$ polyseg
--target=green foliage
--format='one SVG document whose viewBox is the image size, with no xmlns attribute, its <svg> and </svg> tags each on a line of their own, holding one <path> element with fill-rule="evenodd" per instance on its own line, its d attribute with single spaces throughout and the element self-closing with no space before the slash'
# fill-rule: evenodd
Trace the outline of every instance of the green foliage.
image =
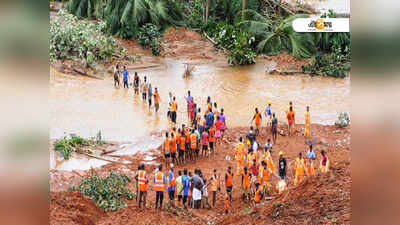
<svg viewBox="0 0 400 225">
<path fill-rule="evenodd" d="M 255 63 L 256 54 L 251 44 L 252 44 L 255 38 L 246 32 L 239 29 L 230 24 L 222 23 L 209 22 L 206 26 L 203 27 L 203 30 L 217 42 L 218 46 L 221 46 L 229 51 L 228 58 L 228 63 L 231 65 L 242 65 L 251 64 Z"/>
<path fill-rule="evenodd" d="M 84 195 L 88 196 L 94 201 L 96 205 L 102 208 L 106 212 L 110 210 L 115 211 L 119 209 L 123 208 L 127 206 L 126 200 L 132 200 L 133 196 L 132 192 L 126 187 L 127 183 L 131 181 L 131 179 L 129 176 L 117 173 L 111 170 L 109 176 L 102 178 L 96 174 L 92 174 L 92 175 L 86 178 L 82 179 L 78 187 L 79 191 Z"/>
<path fill-rule="evenodd" d="M 333 48 L 334 52 L 330 53 L 326 53 L 318 52 L 315 56 L 312 62 L 308 65 L 302 65 L 302 69 L 304 73 L 307 72 L 311 74 L 309 75 L 314 75 L 320 73 L 323 75 L 335 77 L 342 78 L 346 77 L 346 73 L 344 73 L 350 69 L 350 47 L 346 45 L 345 49 L 337 48 Z"/>
<path fill-rule="evenodd" d="M 99 131 L 96 136 L 96 138 L 94 137 L 87 139 L 81 137 L 77 135 L 72 133 L 68 136 L 64 136 L 64 137 L 56 141 L 54 145 L 54 150 L 62 152 L 64 159 L 69 159 L 72 152 L 80 149 L 81 147 L 85 146 L 96 145 L 94 144 L 103 145 L 104 141 L 101 134 L 101 131 Z"/>
<path fill-rule="evenodd" d="M 202 27 L 204 23 L 204 10 L 205 4 L 204 6 L 205 1 L 203 0 L 192 0 L 194 1 L 189 1 L 186 3 L 185 12 L 185 26 L 188 27 L 192 29 L 198 29 Z"/>
<path fill-rule="evenodd" d="M 50 21 L 50 60 L 65 59 L 71 59 L 75 60 L 79 59 L 86 67 L 93 67 L 96 62 L 100 60 L 108 60 L 112 58 L 114 53 L 118 54 L 122 56 L 126 56 L 126 53 L 123 48 L 119 47 L 115 39 L 104 34 L 105 27 L 105 23 L 102 22 L 90 23 L 79 22 L 75 16 L 65 13 L 61 10 L 59 13 L 59 17 Z"/>
<path fill-rule="evenodd" d="M 160 39 L 161 37 L 160 28 L 153 24 L 148 23 L 143 26 L 139 29 L 138 36 L 138 41 L 141 46 L 146 47 L 150 47 L 152 50 L 153 55 L 157 56 L 161 54 L 161 46 Z"/>
<path fill-rule="evenodd" d="M 68 11 L 80 18 L 98 18 L 105 19 L 107 31 L 110 34 L 120 36 L 126 39 L 128 39 L 135 36 L 138 30 L 138 28 L 147 23 L 151 23 L 161 27 L 169 25 L 182 25 L 183 17 L 183 11 L 180 7 L 179 1 L 173 0 L 70 0 L 68 4 Z"/>
<path fill-rule="evenodd" d="M 338 118 L 336 122 L 335 121 L 335 125 L 342 127 L 346 127 L 350 124 L 350 120 L 349 116 L 346 112 L 342 112 L 338 114 Z"/>
<path fill-rule="evenodd" d="M 292 27 L 292 21 L 297 18 L 303 18 L 308 16 L 306 15 L 296 15 L 288 17 L 284 19 L 275 20 L 271 20 L 265 17 L 253 10 L 246 10 L 244 20 L 241 20 L 241 14 L 237 15 L 235 20 L 237 25 L 256 37 L 257 47 L 257 52 L 269 55 L 274 55 L 279 54 L 282 50 L 286 50 L 292 54 L 295 58 L 308 58 L 312 56 L 315 51 L 315 49 L 312 37 L 309 33 L 299 33 L 294 31 Z"/>
</svg>

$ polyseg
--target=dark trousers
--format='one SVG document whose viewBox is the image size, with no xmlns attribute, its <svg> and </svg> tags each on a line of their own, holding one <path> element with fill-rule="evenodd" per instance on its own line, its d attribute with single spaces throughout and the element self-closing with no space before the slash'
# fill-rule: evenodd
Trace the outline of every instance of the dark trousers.
<svg viewBox="0 0 400 225">
<path fill-rule="evenodd" d="M 201 200 L 195 200 L 194 203 L 194 207 L 195 209 L 199 209 L 200 208 Z"/>
<path fill-rule="evenodd" d="M 125 87 L 128 88 L 128 81 L 124 81 L 123 83 L 124 87 L 125 89 Z"/>
<path fill-rule="evenodd" d="M 160 205 L 160 210 L 162 207 L 163 197 L 164 193 L 161 191 L 157 191 L 156 194 L 156 209 L 159 203 Z"/>
</svg>

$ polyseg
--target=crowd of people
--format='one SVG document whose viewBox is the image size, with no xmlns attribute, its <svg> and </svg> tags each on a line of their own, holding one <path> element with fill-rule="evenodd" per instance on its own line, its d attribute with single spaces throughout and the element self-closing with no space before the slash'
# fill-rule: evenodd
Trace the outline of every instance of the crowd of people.
<svg viewBox="0 0 400 225">
<path fill-rule="evenodd" d="M 223 108 L 219 109 L 216 102 L 212 102 L 209 95 L 205 104 L 204 111 L 201 110 L 201 103 L 195 101 L 189 90 L 185 97 L 186 103 L 187 123 L 177 127 L 177 119 L 178 105 L 175 97 L 169 92 L 167 117 L 171 125 L 169 131 L 165 132 L 162 148 L 162 154 L 165 159 L 165 168 L 169 168 L 168 174 L 163 172 L 163 164 L 159 165 L 157 171 L 152 175 L 156 194 L 156 209 L 162 209 L 165 188 L 166 186 L 170 205 L 175 206 L 175 196 L 177 196 L 177 203 L 185 208 L 210 208 L 208 196 L 208 188 L 212 194 L 212 208 L 216 205 L 217 193 L 221 192 L 221 184 L 217 169 L 213 169 L 213 174 L 208 177 L 199 169 L 194 169 L 193 173 L 187 169 L 177 171 L 177 178 L 175 178 L 174 164 L 183 166 L 187 163 L 191 163 L 203 157 L 210 157 L 218 152 L 217 147 L 221 141 L 227 128 L 226 119 Z M 264 197 L 271 194 L 272 178 L 276 177 L 276 189 L 279 194 L 287 190 L 287 168 L 293 168 L 294 174 L 294 185 L 298 185 L 304 178 L 315 174 L 314 160 L 317 158 L 311 143 L 306 153 L 299 152 L 297 158 L 293 161 L 288 163 L 282 151 L 280 151 L 277 169 L 273 160 L 273 145 L 277 142 L 278 122 L 276 115 L 272 110 L 271 101 L 268 101 L 264 113 L 266 124 L 266 132 L 270 136 L 262 149 L 257 140 L 259 136 L 263 117 L 257 107 L 252 118 L 249 132 L 244 137 L 240 136 L 234 151 L 234 158 L 236 162 L 236 175 L 240 177 L 240 184 L 236 184 L 242 192 L 242 200 L 257 205 Z M 157 88 L 152 93 L 152 88 L 146 77 L 142 81 L 135 71 L 133 81 L 134 93 L 139 96 L 139 89 L 143 100 L 148 102 L 150 108 L 154 98 L 155 111 L 158 111 L 160 98 Z M 146 204 L 147 187 L 150 179 L 145 169 L 145 164 L 140 164 L 136 175 L 137 187 L 137 193 L 136 197 L 140 208 Z M 233 180 L 234 174 L 230 165 L 225 172 L 223 179 L 225 185 L 224 202 L 224 209 L 228 214 L 232 202 Z M 288 121 L 287 136 L 294 136 L 297 132 L 295 128 L 295 113 L 294 104 L 290 102 L 285 113 Z M 329 161 L 325 152 L 321 149 L 320 171 L 325 174 L 329 169 Z M 310 109 L 307 105 L 305 115 L 304 135 L 306 139 L 310 137 Z M 129 88 L 128 81 L 129 73 L 124 66 L 123 78 L 124 88 Z M 115 68 L 114 85 L 119 85 L 118 66 Z"/>
</svg>

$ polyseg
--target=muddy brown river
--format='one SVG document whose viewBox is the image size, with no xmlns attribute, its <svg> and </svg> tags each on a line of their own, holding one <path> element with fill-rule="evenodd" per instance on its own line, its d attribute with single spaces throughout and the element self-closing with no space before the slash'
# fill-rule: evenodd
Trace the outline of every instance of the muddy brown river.
<svg viewBox="0 0 400 225">
<path fill-rule="evenodd" d="M 148 105 L 133 93 L 133 88 L 114 88 L 112 75 L 106 75 L 105 79 L 101 80 L 78 76 L 60 74 L 51 68 L 50 108 L 51 124 L 50 137 L 57 138 L 72 132 L 86 137 L 95 136 L 100 129 L 106 139 L 132 143 L 146 141 L 143 147 L 159 141 L 157 138 L 149 138 L 150 133 L 167 129 L 169 125 L 166 117 L 168 100 L 168 92 L 172 92 L 177 98 L 179 108 L 177 124 L 186 123 L 186 103 L 184 97 L 189 89 L 196 102 L 200 103 L 200 107 L 204 109 L 207 96 L 211 96 L 212 101 L 217 102 L 219 108 L 224 108 L 227 119 L 227 126 L 248 126 L 256 107 L 263 111 L 269 99 L 272 103 L 272 111 L 276 113 L 281 122 L 286 122 L 284 113 L 290 100 L 294 102 L 297 123 L 304 123 L 304 112 L 307 105 L 311 107 L 311 123 L 333 124 L 337 117 L 338 112 L 350 110 L 350 78 L 340 79 L 321 77 L 313 77 L 302 75 L 289 76 L 275 75 L 266 75 L 265 70 L 267 63 L 259 63 L 250 66 L 236 67 L 220 67 L 208 64 L 196 66 L 192 76 L 186 80 L 182 78 L 184 66 L 181 62 L 165 58 L 160 66 L 155 69 L 137 70 L 141 77 L 146 75 L 153 87 L 158 87 L 161 99 L 159 112 L 155 113 L 153 108 L 149 110 Z M 131 75 L 136 70 L 130 70 Z"/>
</svg>

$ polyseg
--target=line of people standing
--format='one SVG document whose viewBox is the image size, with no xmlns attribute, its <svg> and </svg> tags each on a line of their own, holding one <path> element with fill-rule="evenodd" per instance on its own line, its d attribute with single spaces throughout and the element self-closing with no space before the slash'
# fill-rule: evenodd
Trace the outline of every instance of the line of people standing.
<svg viewBox="0 0 400 225">
<path fill-rule="evenodd" d="M 141 92 L 142 100 L 147 102 L 150 110 L 152 106 L 153 101 L 154 103 L 154 108 L 155 112 L 158 112 L 159 108 L 160 101 L 160 97 L 157 86 L 154 89 L 154 93 L 153 91 L 152 84 L 148 81 L 146 76 L 143 77 L 143 82 L 139 76 L 136 71 L 133 78 L 133 80 L 132 85 L 134 90 L 134 94 L 138 96 Z M 125 65 L 123 68 L 123 88 L 129 88 L 129 82 L 130 78 L 129 73 Z M 114 68 L 114 85 L 115 87 L 120 85 L 120 76 L 119 65 L 117 64 Z"/>
</svg>

